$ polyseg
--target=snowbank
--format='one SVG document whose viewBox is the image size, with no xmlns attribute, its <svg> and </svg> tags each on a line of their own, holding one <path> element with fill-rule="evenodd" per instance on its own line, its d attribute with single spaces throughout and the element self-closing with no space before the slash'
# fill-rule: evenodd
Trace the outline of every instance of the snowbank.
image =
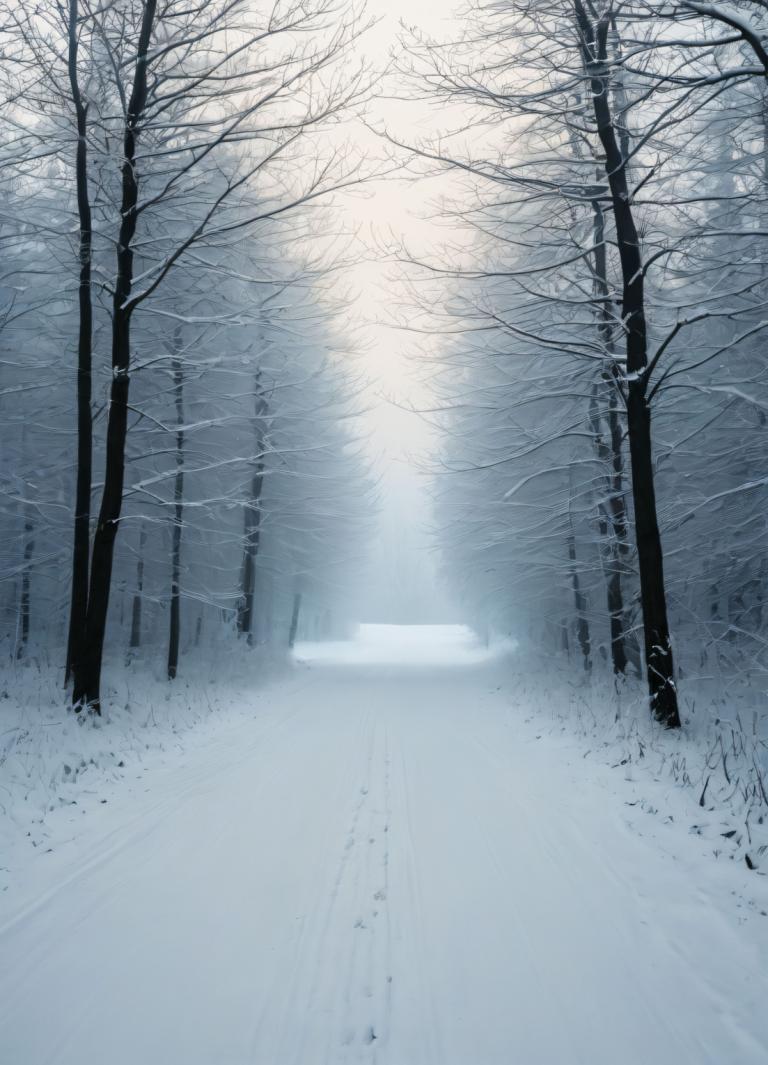
<svg viewBox="0 0 768 1065">
<path fill-rule="evenodd" d="M 540 662 L 528 652 L 523 662 L 511 657 L 504 683 L 514 704 L 524 709 L 527 724 L 568 746 L 584 760 L 584 773 L 595 760 L 621 774 L 611 800 L 632 809 L 635 824 L 647 833 L 657 822 L 659 843 L 674 854 L 680 829 L 697 839 L 700 850 L 720 862 L 735 863 L 740 870 L 732 891 L 744 890 L 752 906 L 764 907 L 768 893 L 754 878 L 768 875 L 768 714 L 764 694 L 747 684 L 734 680 L 726 697 L 716 696 L 704 680 L 688 679 L 681 683 L 682 728 L 678 733 L 663 729 L 652 720 L 644 688 L 636 681 L 617 682 L 611 673 L 596 669 L 588 679 L 563 662 Z"/>
<path fill-rule="evenodd" d="M 0 690 L 0 891 L 6 890 L 25 848 L 47 850 L 80 834 L 72 813 L 76 811 L 85 819 L 127 785 L 135 789 L 149 769 L 177 765 L 183 751 L 210 743 L 215 732 L 263 709 L 269 681 L 288 674 L 289 661 L 257 651 L 245 653 L 239 646 L 235 655 L 220 648 L 219 659 L 184 663 L 184 674 L 171 684 L 158 673 L 147 675 L 147 664 L 136 662 L 131 666 L 110 664 L 102 718 L 70 711 L 60 668 L 38 659 L 10 665 L 3 671 Z"/>
</svg>

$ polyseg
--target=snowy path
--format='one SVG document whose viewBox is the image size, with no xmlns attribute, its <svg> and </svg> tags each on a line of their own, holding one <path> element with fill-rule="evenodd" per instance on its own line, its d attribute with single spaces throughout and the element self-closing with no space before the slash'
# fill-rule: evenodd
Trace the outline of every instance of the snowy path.
<svg viewBox="0 0 768 1065">
<path fill-rule="evenodd" d="M 496 666 L 457 642 L 428 662 L 429 646 L 414 648 L 409 664 L 394 665 L 373 647 L 315 656 L 296 679 L 274 688 L 281 705 L 269 721 L 230 733 L 210 757 L 167 779 L 164 793 L 111 833 L 108 843 L 84 857 L 79 868 L 0 926 L 0 1063 L 11 1065 L 340 1065 L 359 1062 L 398 1065 L 750 1065 L 768 1061 L 768 979 L 759 944 L 685 874 L 685 867 L 627 828 L 623 809 L 590 778 L 588 763 L 569 765 L 556 745 L 536 741 L 498 690 Z"/>
</svg>

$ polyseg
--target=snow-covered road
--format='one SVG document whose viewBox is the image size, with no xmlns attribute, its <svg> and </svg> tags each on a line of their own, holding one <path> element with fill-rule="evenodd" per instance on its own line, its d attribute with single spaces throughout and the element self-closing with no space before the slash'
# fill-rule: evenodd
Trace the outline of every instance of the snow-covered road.
<svg viewBox="0 0 768 1065">
<path fill-rule="evenodd" d="M 395 1065 L 763 1065 L 768 1059 L 768 977 L 760 943 L 674 858 L 627 826 L 625 808 L 587 761 L 566 758 L 561 747 L 537 735 L 499 686 L 499 666 L 455 629 L 420 641 L 410 633 L 407 653 L 372 637 L 349 646 L 303 647 L 299 675 L 272 688 L 273 713 L 223 733 L 216 746 L 154 782 L 155 795 L 82 852 L 73 868 L 11 914 L 0 930 L 0 1063 L 6 1065 L 310 1065 L 370 1062 Z"/>
</svg>

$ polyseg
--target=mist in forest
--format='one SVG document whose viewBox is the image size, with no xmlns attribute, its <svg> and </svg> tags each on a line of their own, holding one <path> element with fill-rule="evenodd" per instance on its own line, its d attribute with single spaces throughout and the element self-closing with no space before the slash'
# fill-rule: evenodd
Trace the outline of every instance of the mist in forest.
<svg viewBox="0 0 768 1065">
<path fill-rule="evenodd" d="M 768 1059 L 768 367 L 768 0 L 475 0 L 455 5 L 424 0 L 0 0 L 0 1065 L 578 1065 L 763 1065 Z"/>
<path fill-rule="evenodd" d="M 360 622 L 465 622 L 485 640 L 513 638 L 582 670 L 646 683 L 652 718 L 679 729 L 682 676 L 763 677 L 765 616 L 763 290 L 764 130 L 757 37 L 727 12 L 645 5 L 624 14 L 554 3 L 444 10 L 441 5 L 213 4 L 163 8 L 140 1 L 96 9 L 86 3 L 7 6 L 4 17 L 3 273 L 4 638 L 9 659 L 59 662 L 74 708 L 100 710 L 104 664 L 158 668 L 161 648 L 170 681 L 207 648 L 285 654 L 297 639 L 339 637 Z M 677 40 L 678 22 L 701 36 Z"/>
</svg>

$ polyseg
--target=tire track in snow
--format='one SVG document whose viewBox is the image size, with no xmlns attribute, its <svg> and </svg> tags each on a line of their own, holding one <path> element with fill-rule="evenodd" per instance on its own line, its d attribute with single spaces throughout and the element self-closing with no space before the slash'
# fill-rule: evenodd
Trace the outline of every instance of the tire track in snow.
<svg viewBox="0 0 768 1065">
<path fill-rule="evenodd" d="M 400 846 L 403 865 L 403 886 L 409 906 L 412 937 L 407 947 L 417 965 L 418 975 L 417 984 L 425 999 L 426 1017 L 422 1021 L 419 1031 L 422 1042 L 421 1056 L 413 1058 L 422 1065 L 441 1065 L 446 1060 L 443 1049 L 439 1016 L 433 989 L 433 979 L 423 940 L 424 920 L 425 911 L 422 891 L 419 860 L 415 843 L 412 810 L 412 794 L 405 750 L 401 744 L 399 761 L 400 777 L 399 781 L 402 798 L 402 818 Z"/>
<path fill-rule="evenodd" d="M 343 838 L 332 849 L 335 858 L 326 865 L 323 878 L 328 885 L 305 920 L 303 933 L 295 955 L 292 980 L 284 991 L 282 1034 L 277 1041 L 282 1050 L 281 1060 L 297 1065 L 374 1065 L 385 1056 L 391 1005 L 391 925 L 389 913 L 389 842 L 391 822 L 391 764 L 387 728 L 369 712 L 362 741 L 356 748 L 356 755 L 344 762 L 343 773 L 357 782 Z M 298 1013 L 303 1019 L 300 1032 L 291 1023 Z"/>
<path fill-rule="evenodd" d="M 223 777 L 230 781 L 235 774 L 245 771 L 257 755 L 262 769 L 254 784 L 253 798 L 268 790 L 281 771 L 280 766 L 267 758 L 269 749 L 307 708 L 303 701 L 266 723 L 255 718 L 255 733 L 228 758 L 213 766 L 203 763 L 186 772 L 180 784 L 164 793 L 162 800 L 148 803 L 141 812 L 99 838 L 101 849 L 92 846 L 90 854 L 77 869 L 13 915 L 0 929 L 0 938 L 17 934 L 26 925 L 35 930 L 34 939 L 15 968 L 17 982 L 21 984 L 43 965 L 48 954 L 70 936 L 73 928 L 86 929 L 96 916 L 114 905 L 113 885 L 108 881 L 96 889 L 100 873 L 107 870 L 115 860 L 132 851 L 146 851 L 154 836 L 162 831 L 166 816 L 175 816 L 187 805 L 218 793 Z M 85 1023 L 90 1007 L 86 998 L 80 998 L 67 1019 L 68 1038 L 62 1037 L 62 1047 L 75 1038 L 79 1022 Z M 52 925 L 49 915 L 54 913 L 62 898 L 67 899 L 68 922 Z M 13 1000 L 0 1001 L 0 1027 L 7 1023 L 16 1009 Z M 290 694 L 300 696 L 308 684 L 294 687 Z M 141 862 L 136 862 L 130 875 L 141 870 Z"/>
<path fill-rule="evenodd" d="M 377 1062 L 386 1043 L 386 988 L 388 901 L 388 882 L 387 878 L 389 821 L 388 802 L 388 772 L 385 729 L 378 720 L 374 725 L 362 794 L 355 831 L 355 844 L 349 859 L 350 871 L 346 891 L 339 900 L 337 923 L 341 948 L 338 953 L 339 983 L 328 1007 L 333 1019 L 326 1032 L 324 1063 L 328 1065 Z"/>
<path fill-rule="evenodd" d="M 256 1062 L 272 1065 L 265 1055 L 269 1039 L 263 1037 L 276 1004 L 282 1018 L 273 1044 L 282 1061 L 303 1065 L 316 1062 L 374 1062 L 382 1039 L 377 1017 L 382 1015 L 377 1003 L 380 961 L 379 926 L 386 923 L 386 875 L 381 871 L 388 860 L 385 843 L 387 822 L 381 730 L 370 711 L 364 715 L 356 743 L 334 767 L 341 781 L 356 780 L 342 839 L 337 835 L 340 818 L 331 825 L 326 853 L 330 856 L 307 888 L 315 897 L 302 918 L 301 930 L 296 941 L 290 979 L 279 991 L 279 1005 L 272 999 L 261 1012 L 251 1042 Z M 304 1019 L 298 1031 L 294 1020 L 298 1013 Z M 344 798 L 334 808 L 343 809 Z"/>
<path fill-rule="evenodd" d="M 35 917 L 61 893 L 78 884 L 126 850 L 144 841 L 169 813 L 177 811 L 181 805 L 207 791 L 214 791 L 222 776 L 228 776 L 253 760 L 255 754 L 261 756 L 271 743 L 293 723 L 293 719 L 306 710 L 305 704 L 299 700 L 296 706 L 285 709 L 266 723 L 257 717 L 247 725 L 249 734 L 246 743 L 239 742 L 234 758 L 230 746 L 225 746 L 223 759 L 212 767 L 208 750 L 194 752 L 195 768 L 185 770 L 182 782 L 164 792 L 158 801 L 142 801 L 140 813 L 132 815 L 114 828 L 95 836 L 87 854 L 69 874 L 11 915 L 0 927 L 1 937 L 28 919 Z M 291 701 L 303 695 L 311 682 L 307 681 L 290 689 Z M 243 722 L 236 727 L 242 732 Z M 159 792 L 157 785 L 151 791 Z"/>
<path fill-rule="evenodd" d="M 287 981 L 276 986 L 263 1005 L 250 1037 L 251 1059 L 259 1065 L 272 1065 L 273 1061 L 304 1063 L 301 1058 L 305 1048 L 311 1008 L 320 982 L 322 966 L 336 902 L 349 858 L 349 841 L 354 829 L 361 799 L 358 791 L 340 850 L 337 827 L 342 823 L 341 811 L 348 808 L 348 773 L 364 761 L 363 752 L 370 743 L 371 715 L 365 714 L 359 718 L 355 736 L 341 758 L 337 755 L 327 767 L 335 776 L 337 787 L 325 829 L 321 864 L 307 876 L 304 889 L 306 901 L 299 919 L 299 930 L 291 949 L 293 956 Z M 298 1008 L 303 1020 L 301 1030 L 297 1031 L 295 1017 Z M 321 1060 L 314 1056 L 306 1059 L 307 1063 Z"/>
<path fill-rule="evenodd" d="M 68 887 L 2 942 L 8 964 L 0 979 L 6 1015 L 0 1042 L 13 1065 L 31 1063 L 249 1065 L 646 1065 L 650 1061 L 688 1065 L 763 1065 L 765 973 L 749 959 L 736 933 L 712 935 L 718 909 L 698 898 L 683 869 L 625 830 L 616 795 L 605 796 L 586 770 L 579 778 L 556 742 L 525 745 L 525 729 L 509 730 L 505 698 L 488 700 L 489 675 L 452 665 L 445 669 L 313 669 L 311 696 L 299 707 L 295 691 L 284 691 L 275 736 L 245 750 L 255 733 L 232 743 L 227 766 L 217 749 L 210 787 L 187 775 L 197 794 L 178 801 L 180 778 L 168 776 L 167 811 L 147 814 L 146 831 Z M 39 1025 L 39 1001 L 56 1004 Z M 114 904 L 103 906 L 105 885 L 115 892 Z M 722 948 L 700 965 L 708 944 Z M 704 992 L 702 981 L 711 982 L 719 997 Z M 90 922 L 74 924 L 88 910 Z"/>
</svg>

